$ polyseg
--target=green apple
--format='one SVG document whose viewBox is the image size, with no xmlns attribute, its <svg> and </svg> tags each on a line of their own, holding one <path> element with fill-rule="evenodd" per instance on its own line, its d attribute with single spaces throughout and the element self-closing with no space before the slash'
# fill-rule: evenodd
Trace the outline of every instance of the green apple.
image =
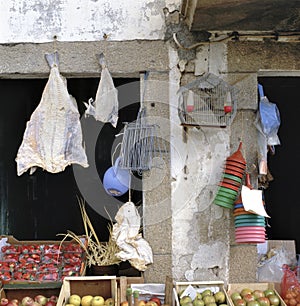
<svg viewBox="0 0 300 306">
<path fill-rule="evenodd" d="M 189 296 L 183 296 L 180 300 L 180 305 L 183 305 L 187 303 L 192 303 L 192 298 Z"/>
<path fill-rule="evenodd" d="M 207 295 L 203 297 L 203 302 L 204 300 L 205 305 L 207 305 L 211 303 L 215 303 L 216 301 L 215 302 L 215 297 L 211 295 Z"/>
<path fill-rule="evenodd" d="M 195 298 L 193 302 L 193 306 L 205 306 L 205 304 L 203 300 L 201 299 L 199 299 Z"/>
<path fill-rule="evenodd" d="M 247 306 L 260 306 L 260 303 L 258 301 L 255 300 L 247 302 Z"/>
<path fill-rule="evenodd" d="M 248 294 L 252 294 L 252 290 L 248 288 L 243 288 L 240 293 L 241 296 L 243 297 Z"/>
<path fill-rule="evenodd" d="M 266 297 L 260 297 L 258 298 L 257 299 L 258 303 L 259 301 L 260 306 L 270 306 L 270 302 L 268 298 Z"/>
<path fill-rule="evenodd" d="M 193 303 L 191 302 L 187 302 L 183 304 L 181 305 L 183 306 L 193 306 Z M 147 305 L 146 303 L 146 306 L 154 306 L 152 305 Z M 148 303 L 149 303 L 149 302 L 148 301 Z M 156 303 L 155 302 L 155 304 L 156 304 Z"/>
<path fill-rule="evenodd" d="M 207 289 L 202 292 L 202 297 L 207 296 L 207 295 L 212 296 L 213 294 L 211 290 L 209 289 Z"/>
<path fill-rule="evenodd" d="M 224 292 L 220 291 L 219 291 L 214 294 L 214 295 L 216 303 L 221 304 L 225 302 L 226 301 L 226 297 Z"/>
<path fill-rule="evenodd" d="M 68 302 L 68 303 L 73 305 L 76 306 L 80 306 L 81 302 L 81 298 L 80 296 L 76 294 L 73 294 L 69 297 Z"/>
<path fill-rule="evenodd" d="M 256 290 L 253 291 L 252 294 L 255 298 L 256 299 L 260 298 L 261 297 L 265 297 L 265 295 L 263 291 L 261 290 L 256 289 Z"/>
<path fill-rule="evenodd" d="M 196 298 L 194 299 L 202 300 L 202 294 L 199 292 L 196 293 Z"/>
<path fill-rule="evenodd" d="M 237 299 L 242 299 L 242 297 L 239 292 L 233 292 L 230 296 L 233 301 Z"/>
<path fill-rule="evenodd" d="M 269 299 L 271 305 L 276 306 L 280 305 L 280 301 L 279 297 L 275 294 L 270 294 L 272 295 L 268 295 L 268 299 Z"/>
<path fill-rule="evenodd" d="M 213 302 L 211 303 L 209 303 L 205 306 L 217 306 L 217 303 Z"/>
<path fill-rule="evenodd" d="M 255 299 L 255 298 L 252 294 L 248 293 L 250 294 L 245 294 L 243 297 L 243 298 L 246 302 L 247 303 L 251 302 L 249 301 L 254 301 Z"/>
<path fill-rule="evenodd" d="M 264 292 L 265 296 L 268 297 L 270 295 L 274 295 L 275 294 L 274 290 L 270 289 L 266 289 Z"/>
<path fill-rule="evenodd" d="M 241 298 L 238 298 L 233 301 L 233 302 L 235 306 L 246 306 L 246 304 L 247 304 L 245 300 Z"/>
<path fill-rule="evenodd" d="M 99 296 L 94 296 L 92 300 L 91 301 L 91 306 L 103 306 L 105 302 L 105 300 L 102 296 L 98 295 Z"/>
</svg>

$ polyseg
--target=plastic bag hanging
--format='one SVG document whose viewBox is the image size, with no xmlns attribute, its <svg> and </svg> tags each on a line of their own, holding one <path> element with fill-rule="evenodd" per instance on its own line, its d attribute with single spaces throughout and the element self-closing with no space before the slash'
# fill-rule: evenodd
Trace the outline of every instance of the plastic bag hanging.
<svg viewBox="0 0 300 306">
<path fill-rule="evenodd" d="M 279 110 L 276 104 L 269 101 L 267 97 L 264 95 L 263 86 L 260 84 L 258 84 L 258 88 L 260 97 L 259 106 L 259 112 L 257 113 L 256 124 L 257 128 L 266 136 L 267 140 L 267 144 L 272 146 L 275 145 L 279 145 L 280 143 L 279 139 L 277 135 L 279 128 L 281 123 Z"/>
<path fill-rule="evenodd" d="M 259 108 L 255 122 L 255 125 L 258 131 L 257 140 L 258 138 L 259 162 L 259 174 L 266 175 L 268 169 L 267 162 L 268 146 L 272 147 L 275 145 L 279 145 L 280 141 L 277 135 L 280 124 L 280 116 L 279 111 L 275 103 L 269 102 L 268 98 L 264 95 L 263 86 L 258 83 L 258 87 L 260 99 L 259 104 Z"/>
<path fill-rule="evenodd" d="M 80 122 L 80 116 L 75 99 L 68 93 L 66 79 L 60 73 L 58 67 L 58 52 L 44 55 L 50 67 L 50 73 L 48 81 L 45 87 L 39 104 L 32 114 L 27 124 L 22 143 L 18 151 L 16 159 L 17 165 L 17 174 L 20 176 L 29 169 L 31 174 L 39 167 L 51 173 L 55 173 L 62 172 L 66 166 L 73 164 L 78 164 L 84 167 L 88 167 L 87 157 L 83 146 L 81 125 Z"/>
<path fill-rule="evenodd" d="M 113 80 L 107 67 L 103 52 L 99 57 L 99 62 L 101 66 L 102 70 L 100 79 L 98 87 L 96 94 L 95 101 L 91 98 L 89 99 L 88 103 L 84 103 L 87 108 L 84 115 L 91 115 L 95 117 L 95 119 L 104 123 L 110 122 L 113 127 L 116 127 L 118 120 L 118 109 L 119 105 L 118 100 L 118 92 L 114 85 Z"/>
<path fill-rule="evenodd" d="M 142 237 L 141 233 L 139 233 L 141 223 L 140 216 L 133 202 L 127 202 L 122 205 L 116 214 L 115 219 L 117 222 L 113 226 L 112 238 L 115 240 L 120 249 L 120 252 L 116 253 L 117 257 L 124 261 L 128 260 L 132 266 L 140 271 L 144 271 L 147 269 L 148 265 L 153 263 L 153 256 L 152 249 L 148 242 Z"/>
</svg>

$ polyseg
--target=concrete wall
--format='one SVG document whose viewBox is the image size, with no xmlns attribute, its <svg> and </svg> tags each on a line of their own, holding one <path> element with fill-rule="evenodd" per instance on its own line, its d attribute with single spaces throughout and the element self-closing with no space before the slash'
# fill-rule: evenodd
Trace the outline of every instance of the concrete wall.
<svg viewBox="0 0 300 306">
<path fill-rule="evenodd" d="M 44 1 L 28 0 L 26 1 L 1 1 L 0 6 L 0 43 L 36 42 L 36 43 L 53 41 L 55 37 L 58 41 L 99 41 L 103 39 L 103 35 L 107 34 L 110 40 L 118 41 L 122 40 L 145 39 L 155 40 L 163 37 L 165 32 L 164 13 L 163 9 L 167 8 L 171 10 L 178 9 L 179 0 L 151 1 L 133 1 L 121 0 L 117 1 L 95 0 L 64 0 Z"/>
</svg>

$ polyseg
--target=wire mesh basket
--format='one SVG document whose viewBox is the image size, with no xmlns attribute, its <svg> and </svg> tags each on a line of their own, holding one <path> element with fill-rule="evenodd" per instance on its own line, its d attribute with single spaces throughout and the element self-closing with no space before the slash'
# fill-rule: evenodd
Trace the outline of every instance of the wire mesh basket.
<svg viewBox="0 0 300 306">
<path fill-rule="evenodd" d="M 181 87 L 178 91 L 178 114 L 183 126 L 208 126 L 225 127 L 231 124 L 236 114 L 237 103 L 236 100 L 236 89 L 227 83 L 221 78 L 211 73 L 205 73 L 205 74 L 184 86 Z"/>
<path fill-rule="evenodd" d="M 156 124 L 149 124 L 146 122 L 145 109 L 141 109 L 135 122 L 125 123 L 123 137 L 121 145 L 120 156 L 121 157 L 120 166 L 123 169 L 140 172 L 149 170 L 153 167 L 161 167 L 162 163 L 162 155 L 165 150 L 165 144 L 159 133 L 159 126 Z"/>
</svg>

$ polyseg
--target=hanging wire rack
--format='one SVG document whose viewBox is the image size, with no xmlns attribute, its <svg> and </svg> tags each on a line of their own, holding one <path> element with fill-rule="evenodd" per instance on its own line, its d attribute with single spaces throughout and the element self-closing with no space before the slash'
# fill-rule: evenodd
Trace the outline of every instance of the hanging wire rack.
<svg viewBox="0 0 300 306">
<path fill-rule="evenodd" d="M 182 87 L 178 90 L 178 114 L 183 126 L 208 126 L 225 127 L 231 124 L 236 114 L 237 106 L 236 96 L 237 96 L 236 88 L 230 85 L 221 78 L 211 73 L 206 73 L 193 81 Z"/>
<path fill-rule="evenodd" d="M 128 123 L 125 122 L 123 137 L 120 152 L 120 167 L 123 169 L 127 169 L 141 173 L 143 171 L 150 170 L 153 166 L 161 167 L 162 158 L 162 154 L 165 150 L 164 142 L 159 132 L 159 128 L 158 124 L 151 124 L 147 123 L 146 113 L 146 109 L 144 106 L 144 99 L 146 88 L 146 84 L 148 76 L 147 71 L 144 76 L 144 88 L 143 93 L 141 96 L 141 104 L 136 121 Z"/>
</svg>

